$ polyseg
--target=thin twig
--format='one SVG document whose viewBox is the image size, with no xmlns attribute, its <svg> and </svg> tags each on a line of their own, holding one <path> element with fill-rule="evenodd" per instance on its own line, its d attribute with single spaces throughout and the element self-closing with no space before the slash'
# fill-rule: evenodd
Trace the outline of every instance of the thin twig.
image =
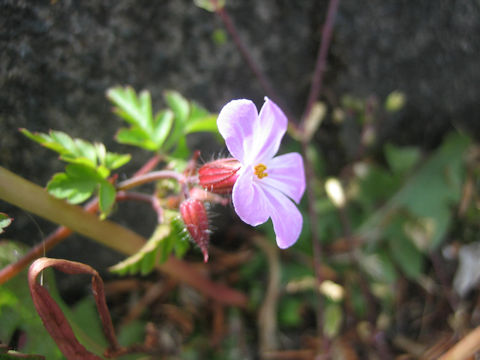
<svg viewBox="0 0 480 360">
<path fill-rule="evenodd" d="M 160 170 L 144 174 L 128 179 L 117 184 L 117 190 L 126 190 L 148 183 L 156 181 L 162 179 L 172 179 L 176 180 L 181 184 L 186 182 L 187 180 L 183 174 L 174 171 L 168 170 Z"/>
<path fill-rule="evenodd" d="M 278 98 L 275 93 L 269 81 L 257 65 L 250 53 L 248 49 L 243 42 L 240 37 L 226 9 L 222 6 L 217 6 L 216 12 L 221 19 L 228 33 L 229 33 L 238 49 L 248 66 L 254 74 L 258 80 L 263 89 L 267 95 L 276 101 Z"/>
<path fill-rule="evenodd" d="M 263 236 L 254 236 L 253 239 L 254 243 L 264 252 L 268 260 L 269 272 L 269 278 L 263 302 L 259 310 L 258 315 L 259 341 L 260 351 L 262 354 L 267 351 L 271 351 L 277 349 L 278 345 L 277 322 L 277 314 L 278 302 L 280 291 L 281 275 L 281 271 L 278 248 L 270 243 Z"/>
<path fill-rule="evenodd" d="M 322 88 L 323 75 L 326 65 L 326 60 L 331 39 L 334 20 L 337 12 L 339 0 L 330 0 L 328 6 L 326 20 L 323 26 L 322 36 L 317 58 L 309 96 L 300 127 L 302 131 L 305 129 L 305 121 L 309 116 L 314 104 L 318 97 Z M 323 282 L 323 276 L 321 269 L 322 248 L 318 231 L 316 226 L 318 215 L 315 205 L 314 181 L 315 177 L 312 162 L 308 155 L 308 144 L 302 135 L 302 151 L 305 159 L 306 185 L 306 191 L 308 202 L 308 213 L 311 225 L 313 254 L 314 267 L 317 283 L 319 286 Z M 317 315 L 317 330 L 320 338 L 324 339 L 323 349 L 327 352 L 329 345 L 327 337 L 323 336 L 323 296 L 318 292 Z"/>
<path fill-rule="evenodd" d="M 324 72 L 326 67 L 326 61 L 331 41 L 333 30 L 334 21 L 336 16 L 339 2 L 339 0 L 330 0 L 328 6 L 326 20 L 323 26 L 322 30 L 321 43 L 318 52 L 315 68 L 309 95 L 308 98 L 307 103 L 302 120 L 302 124 L 301 129 L 303 129 L 305 119 L 307 119 L 322 89 Z"/>
</svg>

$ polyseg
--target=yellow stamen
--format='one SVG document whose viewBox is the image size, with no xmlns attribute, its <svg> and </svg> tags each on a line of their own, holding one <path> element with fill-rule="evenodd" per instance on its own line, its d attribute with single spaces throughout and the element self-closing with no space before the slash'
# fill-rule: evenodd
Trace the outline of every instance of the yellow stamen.
<svg viewBox="0 0 480 360">
<path fill-rule="evenodd" d="M 255 172 L 254 172 L 256 176 L 260 179 L 264 178 L 265 177 L 269 175 L 264 171 L 268 168 L 263 164 L 261 163 L 254 167 Z"/>
</svg>

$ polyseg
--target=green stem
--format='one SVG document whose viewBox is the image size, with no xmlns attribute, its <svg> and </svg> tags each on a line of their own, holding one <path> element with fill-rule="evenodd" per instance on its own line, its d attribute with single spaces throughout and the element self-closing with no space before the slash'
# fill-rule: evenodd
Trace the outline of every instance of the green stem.
<svg viewBox="0 0 480 360">
<path fill-rule="evenodd" d="M 0 199 L 53 222 L 67 227 L 78 233 L 90 238 L 119 252 L 128 255 L 136 253 L 144 244 L 146 240 L 136 233 L 113 222 L 106 220 L 101 221 L 95 215 L 86 212 L 77 206 L 71 205 L 62 200 L 57 199 L 48 194 L 43 188 L 5 169 L 0 166 Z M 186 262 L 171 257 L 166 263 L 156 266 L 159 270 L 197 289 L 206 295 L 222 303 L 240 306 L 246 306 L 247 299 L 244 294 L 220 284 L 214 283 Z"/>
</svg>

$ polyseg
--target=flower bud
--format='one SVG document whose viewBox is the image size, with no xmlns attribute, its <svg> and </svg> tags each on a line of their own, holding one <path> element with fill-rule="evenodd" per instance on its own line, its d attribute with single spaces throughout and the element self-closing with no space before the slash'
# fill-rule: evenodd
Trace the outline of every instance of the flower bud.
<svg viewBox="0 0 480 360">
<path fill-rule="evenodd" d="M 208 247 L 209 241 L 208 218 L 204 203 L 199 200 L 190 198 L 182 202 L 179 208 L 182 219 L 190 235 L 200 248 L 204 256 L 204 262 L 208 262 Z"/>
<path fill-rule="evenodd" d="M 231 192 L 238 177 L 238 172 L 241 167 L 240 162 L 232 158 L 224 158 L 226 159 L 221 159 L 207 163 L 200 168 L 198 172 L 199 178 L 199 184 L 205 189 L 211 192 L 219 194 L 227 194 Z"/>
</svg>

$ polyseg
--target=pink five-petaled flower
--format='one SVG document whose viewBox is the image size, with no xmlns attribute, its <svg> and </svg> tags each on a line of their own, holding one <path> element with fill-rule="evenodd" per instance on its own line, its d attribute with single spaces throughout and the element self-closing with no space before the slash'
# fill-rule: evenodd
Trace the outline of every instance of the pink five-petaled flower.
<svg viewBox="0 0 480 360">
<path fill-rule="evenodd" d="M 233 204 L 236 212 L 243 221 L 253 226 L 261 224 L 271 218 L 276 236 L 277 245 L 282 249 L 290 247 L 297 241 L 302 229 L 303 220 L 300 212 L 292 201 L 299 203 L 305 190 L 305 178 L 303 160 L 299 153 L 290 153 L 274 157 L 279 149 L 281 141 L 287 129 L 287 118 L 278 106 L 271 99 L 266 98 L 259 115 L 253 102 L 245 99 L 233 100 L 225 105 L 218 116 L 217 123 L 220 134 L 224 137 L 228 150 L 241 164 L 238 176 L 233 187 L 232 196 Z"/>
</svg>

